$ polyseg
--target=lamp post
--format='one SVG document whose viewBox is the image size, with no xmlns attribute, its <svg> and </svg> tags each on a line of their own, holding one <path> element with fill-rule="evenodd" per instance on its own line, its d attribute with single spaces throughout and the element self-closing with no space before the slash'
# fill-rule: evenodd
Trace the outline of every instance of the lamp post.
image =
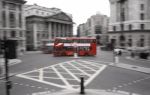
<svg viewBox="0 0 150 95">
<path fill-rule="evenodd" d="M 8 64 L 8 60 L 7 55 L 8 57 L 8 52 L 7 39 L 5 35 L 3 41 L 4 39 L 4 53 L 5 67 L 5 79 L 6 91 L 6 95 L 10 95 L 11 81 L 9 81 L 9 73 Z"/>
</svg>

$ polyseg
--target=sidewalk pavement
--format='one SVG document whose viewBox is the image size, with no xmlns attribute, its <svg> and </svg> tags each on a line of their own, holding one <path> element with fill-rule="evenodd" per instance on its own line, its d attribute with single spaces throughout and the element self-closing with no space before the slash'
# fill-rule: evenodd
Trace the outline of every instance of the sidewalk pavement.
<svg viewBox="0 0 150 95">
<path fill-rule="evenodd" d="M 129 56 L 125 57 L 128 59 L 137 60 L 146 61 L 150 61 L 150 56 L 146 59 L 142 59 L 137 56 L 133 57 Z"/>
<path fill-rule="evenodd" d="M 9 66 L 21 63 L 22 61 L 19 59 L 9 59 L 8 64 Z M 4 58 L 0 58 L 0 66 L 3 66 L 5 62 L 4 63 Z"/>
<path fill-rule="evenodd" d="M 128 92 L 120 91 L 109 91 L 101 90 L 89 89 L 85 89 L 85 94 L 80 94 L 79 90 L 65 90 L 58 92 L 54 93 L 40 94 L 41 95 L 140 95 L 138 94 Z"/>
<path fill-rule="evenodd" d="M 24 52 L 24 54 L 33 54 L 42 53 L 42 51 L 28 51 Z"/>
<path fill-rule="evenodd" d="M 122 63 L 110 63 L 109 65 L 122 68 L 136 71 L 144 73 L 150 74 L 150 68 L 138 66 L 137 65 L 133 65 Z"/>
<path fill-rule="evenodd" d="M 5 66 L 4 58 L 0 58 L 0 79 L 3 79 L 4 77 L 4 64 Z M 10 66 L 21 63 L 22 61 L 19 59 L 9 59 L 8 65 Z M 12 74 L 8 75 L 10 76 L 14 75 Z"/>
</svg>

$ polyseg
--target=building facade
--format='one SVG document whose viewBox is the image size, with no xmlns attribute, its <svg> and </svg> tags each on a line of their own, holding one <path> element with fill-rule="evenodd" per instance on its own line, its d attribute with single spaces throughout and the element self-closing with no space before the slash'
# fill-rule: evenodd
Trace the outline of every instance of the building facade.
<svg viewBox="0 0 150 95">
<path fill-rule="evenodd" d="M 78 27 L 78 34 L 76 35 L 81 36 L 89 36 L 96 37 L 97 39 L 98 44 L 105 44 L 107 42 L 107 38 L 108 24 L 109 18 L 105 15 L 99 14 L 99 13 L 97 14 L 92 16 L 88 19 L 86 23 L 80 24 Z"/>
<path fill-rule="evenodd" d="M 55 37 L 72 37 L 73 35 L 73 25 L 72 16 L 67 14 L 67 13 L 62 12 L 60 9 L 54 8 L 47 8 L 39 6 L 35 4 L 36 5 L 28 5 L 24 7 L 25 14 L 26 18 L 26 24 L 27 36 L 26 34 L 27 40 L 27 49 L 30 50 L 34 50 L 39 49 L 46 43 L 54 40 Z"/>
<path fill-rule="evenodd" d="M 24 17 L 22 13 L 23 11 L 22 12 L 22 7 L 25 2 L 24 0 L 0 0 L 0 39 L 3 39 L 4 35 L 5 37 L 6 35 L 7 39 L 12 40 L 16 40 L 17 42 L 17 49 L 18 51 L 22 51 L 26 50 L 25 41 L 26 40 L 25 33 L 25 21 Z"/>
<path fill-rule="evenodd" d="M 109 42 L 115 46 L 113 47 L 122 47 L 126 48 L 133 47 L 137 47 L 150 48 L 150 0 L 109 0 L 110 2 L 110 6 L 111 12 L 109 28 Z"/>
</svg>

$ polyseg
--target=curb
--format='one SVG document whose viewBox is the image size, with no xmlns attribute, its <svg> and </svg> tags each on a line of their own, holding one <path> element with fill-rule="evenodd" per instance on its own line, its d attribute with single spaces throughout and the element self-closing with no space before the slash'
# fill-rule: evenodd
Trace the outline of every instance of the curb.
<svg viewBox="0 0 150 95">
<path fill-rule="evenodd" d="M 150 60 L 150 58 L 146 59 L 142 59 L 134 57 L 135 58 L 133 58 L 129 56 L 125 58 L 127 59 L 134 60 L 147 61 L 149 62 Z"/>
<path fill-rule="evenodd" d="M 83 95 L 130 95 L 130 93 L 129 92 L 121 91 L 112 91 L 100 90 L 90 89 L 86 89 L 85 92 L 85 94 Z M 82 95 L 84 94 L 80 94 L 80 91 L 76 90 L 62 90 L 62 91 L 54 93 L 48 94 L 45 95 Z M 133 95 L 140 95 L 138 94 L 134 93 Z"/>
<path fill-rule="evenodd" d="M 131 65 L 123 63 L 111 63 L 108 65 L 112 66 L 126 69 L 140 72 L 148 74 L 150 74 L 150 68 L 143 67 L 134 65 Z"/>
</svg>

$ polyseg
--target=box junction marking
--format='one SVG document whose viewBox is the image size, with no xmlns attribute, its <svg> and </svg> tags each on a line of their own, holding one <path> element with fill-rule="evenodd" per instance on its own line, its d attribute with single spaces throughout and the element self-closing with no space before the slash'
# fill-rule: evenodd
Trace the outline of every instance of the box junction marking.
<svg viewBox="0 0 150 95">
<path fill-rule="evenodd" d="M 107 66 L 102 64 L 92 62 L 92 63 L 87 61 L 78 59 L 79 60 L 73 60 L 65 62 L 60 63 L 46 67 L 35 70 L 34 70 L 17 75 L 16 76 L 18 77 L 27 79 L 42 83 L 43 83 L 54 86 L 67 89 L 79 89 L 80 83 L 80 75 L 84 75 L 85 82 L 85 86 L 87 85 L 94 80 L 94 78 L 104 70 Z"/>
</svg>

